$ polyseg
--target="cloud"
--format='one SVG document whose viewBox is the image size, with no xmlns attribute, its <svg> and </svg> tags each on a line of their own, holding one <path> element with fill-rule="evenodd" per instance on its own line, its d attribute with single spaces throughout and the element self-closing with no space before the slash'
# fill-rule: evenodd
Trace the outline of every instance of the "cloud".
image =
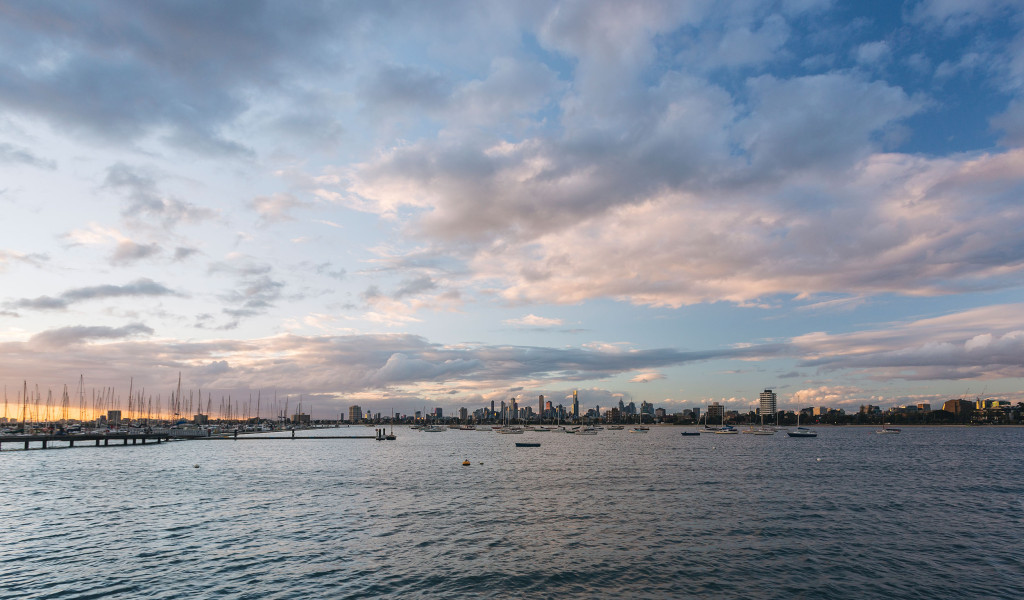
<svg viewBox="0 0 1024 600">
<path fill-rule="evenodd" d="M 804 358 L 800 366 L 817 368 L 821 371 L 852 370 L 877 380 L 893 379 L 914 380 L 956 380 L 980 378 L 1024 377 L 1024 319 L 1015 316 L 1024 313 L 1024 305 L 995 305 L 904 323 L 894 323 L 883 329 L 833 335 L 822 332 L 802 335 L 790 340 L 794 347 L 802 349 Z"/>
<path fill-rule="evenodd" d="M 292 210 L 309 208 L 313 204 L 299 200 L 290 194 L 281 193 L 270 196 L 263 196 L 252 199 L 247 205 L 258 213 L 261 225 L 293 220 L 293 217 L 289 214 Z"/>
<path fill-rule="evenodd" d="M 560 326 L 564 323 L 562 319 L 541 317 L 533 314 L 529 314 L 520 318 L 504 320 L 504 323 L 515 326 L 529 327 L 534 328 L 546 328 Z"/>
<path fill-rule="evenodd" d="M 198 207 L 190 203 L 161 195 L 158 189 L 157 173 L 150 169 L 130 166 L 123 163 L 117 163 L 108 168 L 104 184 L 106 188 L 115 190 L 125 195 L 129 201 L 122 214 L 130 218 L 153 218 L 165 227 L 172 227 L 182 223 L 196 223 L 215 217 L 216 213 L 209 209 Z"/>
<path fill-rule="evenodd" d="M 4 250 L 0 250 L 0 272 L 2 272 L 12 263 L 21 263 L 36 267 L 41 267 L 50 261 L 50 257 L 46 254 L 34 253 L 28 254 L 17 252 Z"/>
<path fill-rule="evenodd" d="M 186 260 L 190 257 L 200 252 L 197 248 L 185 247 L 176 247 L 174 253 L 174 260 L 177 262 Z"/>
<path fill-rule="evenodd" d="M 117 265 L 127 264 L 159 255 L 163 251 L 158 244 L 148 244 L 142 245 L 129 240 L 126 240 L 119 243 L 115 249 L 111 257 L 111 263 Z"/>
<path fill-rule="evenodd" d="M 858 63 L 866 65 L 872 65 L 883 61 L 890 55 L 890 49 L 888 43 L 884 41 L 867 42 L 857 47 L 855 51 L 855 58 Z"/>
<path fill-rule="evenodd" d="M 217 297 L 224 305 L 220 312 L 231 317 L 231 321 L 216 328 L 221 329 L 231 329 L 236 328 L 240 319 L 263 314 L 276 305 L 283 293 L 286 283 L 274 278 L 272 265 L 252 257 L 240 254 L 233 254 L 225 260 L 211 263 L 207 272 L 213 275 L 226 274 L 235 278 L 234 286 L 219 293 Z M 204 319 L 197 322 L 197 326 L 204 328 L 208 325 Z"/>
<path fill-rule="evenodd" d="M 9 376 L 23 368 L 28 378 L 45 362 L 48 373 L 99 371 L 110 374 L 111 379 L 134 376 L 137 381 L 165 381 L 169 371 L 180 371 L 204 388 L 239 389 L 252 386 L 337 395 L 371 392 L 429 389 L 436 385 L 467 390 L 507 390 L 512 382 L 521 382 L 513 387 L 567 386 L 586 379 L 611 377 L 617 374 L 715 359 L 777 355 L 782 349 L 777 346 L 704 352 L 681 352 L 670 348 L 629 352 L 523 346 L 468 345 L 450 346 L 432 343 L 421 337 L 407 334 L 323 336 L 287 335 L 248 340 L 212 340 L 188 342 L 168 340 L 112 340 L 153 333 L 147 327 L 137 324 L 116 329 L 105 327 L 75 327 L 50 331 L 28 341 L 0 343 L 0 377 Z M 29 367 L 24 354 L 29 343 L 47 342 L 32 358 L 36 367 Z M 65 350 L 64 342 L 77 344 L 74 349 Z M 79 345 L 89 343 L 85 351 Z"/>
<path fill-rule="evenodd" d="M 364 82 L 362 93 L 366 103 L 375 112 L 379 111 L 390 112 L 394 110 L 417 109 L 433 109 L 443 106 L 450 98 L 454 84 L 444 76 L 426 69 L 402 65 L 386 65 L 374 71 Z"/>
<path fill-rule="evenodd" d="M 305 60 L 314 63 L 324 61 L 322 42 L 340 33 L 333 25 L 346 22 L 273 3 L 245 9 L 242 19 L 238 7 L 187 2 L 173 7 L 131 3 L 66 5 L 30 4 L 6 11 L 0 31 L 4 85 L 0 87 L 0 106 L 39 117 L 62 129 L 106 141 L 131 142 L 156 134 L 169 144 L 205 155 L 248 156 L 249 150 L 226 135 L 229 126 L 249 108 L 248 89 L 269 88 L 289 79 L 291 68 Z M 355 19 L 356 9 L 345 9 Z M 181 31 L 188 31 L 187 41 L 181 37 Z"/>
<path fill-rule="evenodd" d="M 422 276 L 414 279 L 405 281 L 393 294 L 393 298 L 398 299 L 407 296 L 417 295 L 437 289 L 437 284 L 430 276 Z"/>
<path fill-rule="evenodd" d="M 1019 286 L 1024 274 L 1024 244 L 1017 232 L 1024 230 L 1024 214 L 1012 200 L 1024 184 L 1024 151 L 1014 150 L 1001 154 L 965 155 L 943 159 L 877 154 L 828 181 L 817 175 L 790 175 L 776 186 L 725 190 L 719 195 L 668 193 L 639 205 L 619 207 L 581 222 L 519 242 L 512 240 L 478 248 L 468 264 L 478 282 L 493 282 L 495 293 L 514 303 L 577 303 L 603 296 L 650 306 L 675 306 L 724 300 L 744 305 L 782 293 L 806 299 L 821 294 L 842 294 L 864 299 L 878 294 L 935 295 Z"/>
<path fill-rule="evenodd" d="M 646 383 L 652 381 L 666 379 L 664 374 L 657 372 L 647 372 L 638 374 L 629 379 L 629 382 L 634 383 Z"/>
<path fill-rule="evenodd" d="M 798 409 L 813 406 L 821 406 L 831 408 L 853 408 L 866 403 L 874 398 L 868 398 L 863 390 L 854 386 L 818 386 L 820 387 L 798 390 L 792 393 L 788 403 Z"/>
<path fill-rule="evenodd" d="M 141 323 L 135 323 L 118 328 L 103 326 L 81 326 L 67 327 L 44 331 L 32 336 L 30 343 L 44 347 L 61 348 L 72 345 L 77 345 L 96 340 L 120 339 L 145 335 L 151 335 L 155 331 Z"/>
<path fill-rule="evenodd" d="M 48 170 L 55 170 L 57 166 L 55 161 L 38 157 L 30 149 L 4 142 L 0 142 L 0 163 L 17 164 L 23 164 Z"/>
<path fill-rule="evenodd" d="M 87 301 L 129 297 L 146 297 L 179 296 L 182 295 L 148 278 L 141 278 L 133 282 L 121 286 L 115 285 L 109 285 L 93 286 L 69 289 L 56 297 L 42 296 L 30 299 L 19 299 L 8 304 L 13 307 L 43 310 L 63 310 L 75 303 Z"/>
<path fill-rule="evenodd" d="M 316 265 L 315 270 L 317 274 L 326 276 L 339 281 L 344 280 L 347 274 L 346 270 L 343 268 L 335 268 L 330 262 L 327 262 Z"/>
</svg>

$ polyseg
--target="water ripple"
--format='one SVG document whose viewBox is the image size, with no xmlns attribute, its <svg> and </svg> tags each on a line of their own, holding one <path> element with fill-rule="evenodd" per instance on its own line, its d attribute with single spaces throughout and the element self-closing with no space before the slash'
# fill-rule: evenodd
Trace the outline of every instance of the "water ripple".
<svg viewBox="0 0 1024 600">
<path fill-rule="evenodd" d="M 0 589 L 16 598 L 465 598 L 671 598 L 697 596 L 721 598 L 1011 598 L 1024 584 L 1020 542 L 1024 527 L 1024 470 L 1019 461 L 1024 429 L 909 428 L 902 436 L 873 436 L 868 428 L 828 428 L 810 443 L 777 436 L 702 436 L 680 443 L 677 428 L 654 428 L 646 437 L 608 431 L 589 438 L 545 433 L 541 448 L 517 449 L 508 437 L 484 432 L 419 433 L 400 429 L 398 441 L 327 440 L 315 443 L 263 442 L 191 442 L 142 447 L 68 449 L 61 452 L 2 452 L 6 484 L 0 502 Z M 969 561 L 949 584 L 950 567 Z"/>
</svg>

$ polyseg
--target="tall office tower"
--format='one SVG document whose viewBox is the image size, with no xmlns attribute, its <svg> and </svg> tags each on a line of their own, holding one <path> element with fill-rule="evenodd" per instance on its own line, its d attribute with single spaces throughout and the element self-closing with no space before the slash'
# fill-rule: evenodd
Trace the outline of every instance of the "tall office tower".
<svg viewBox="0 0 1024 600">
<path fill-rule="evenodd" d="M 495 404 L 493 399 L 492 398 L 490 410 L 492 415 L 494 414 L 495 410 Z"/>
<path fill-rule="evenodd" d="M 542 419 L 544 415 L 544 395 L 539 395 L 538 412 L 538 413 Z"/>
<path fill-rule="evenodd" d="M 770 389 L 765 389 L 760 395 L 760 415 L 767 416 L 775 415 L 777 403 L 777 395 Z"/>
<path fill-rule="evenodd" d="M 579 409 L 578 394 L 576 390 L 574 390 L 573 395 L 573 401 L 572 410 L 573 418 L 578 420 L 579 416 Z"/>
<path fill-rule="evenodd" d="M 362 414 L 361 407 L 357 405 L 349 406 L 349 421 L 355 423 L 361 421 Z"/>
</svg>

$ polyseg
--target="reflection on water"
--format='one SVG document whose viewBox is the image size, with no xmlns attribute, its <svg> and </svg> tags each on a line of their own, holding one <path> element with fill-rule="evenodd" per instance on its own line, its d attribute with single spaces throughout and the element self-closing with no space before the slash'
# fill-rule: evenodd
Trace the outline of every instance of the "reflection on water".
<svg viewBox="0 0 1024 600">
<path fill-rule="evenodd" d="M 1015 597 L 1024 584 L 1021 555 L 1023 471 L 1020 461 L 1024 428 L 907 428 L 900 436 L 876 436 L 867 428 L 823 428 L 816 439 L 792 439 L 785 436 L 679 436 L 679 428 L 654 428 L 647 436 L 607 430 L 594 437 L 537 432 L 515 437 L 467 430 L 432 434 L 397 428 L 398 441 L 348 440 L 198 441 L 142 446 L 11 452 L 0 454 L 4 480 L 0 504 L 0 595 L 21 598 L 264 598 L 401 596 L 415 598 L 659 598 L 701 595 L 720 598 Z M 514 448 L 515 440 L 541 441 L 540 448 Z"/>
</svg>

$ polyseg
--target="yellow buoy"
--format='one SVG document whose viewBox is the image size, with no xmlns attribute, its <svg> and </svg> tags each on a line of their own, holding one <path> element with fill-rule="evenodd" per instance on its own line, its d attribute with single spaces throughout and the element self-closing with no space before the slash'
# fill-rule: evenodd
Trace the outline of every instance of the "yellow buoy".
<svg viewBox="0 0 1024 600">
<path fill-rule="evenodd" d="M 472 463 L 468 460 L 463 460 L 465 461 L 461 464 L 464 466 L 470 466 L 471 464 Z"/>
</svg>

